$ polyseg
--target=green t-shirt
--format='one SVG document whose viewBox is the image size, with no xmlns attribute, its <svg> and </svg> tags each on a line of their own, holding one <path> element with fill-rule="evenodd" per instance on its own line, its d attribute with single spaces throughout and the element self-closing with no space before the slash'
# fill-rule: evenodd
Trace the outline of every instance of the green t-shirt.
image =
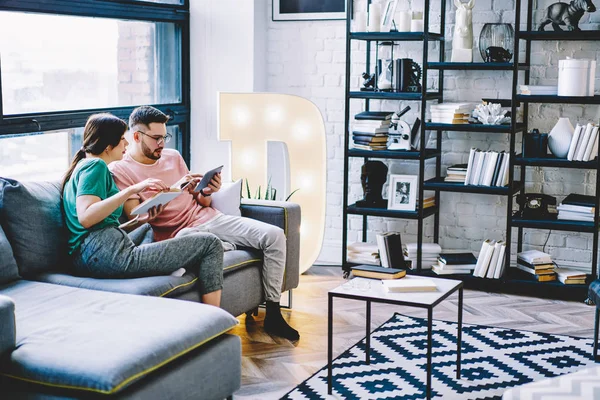
<svg viewBox="0 0 600 400">
<path fill-rule="evenodd" d="M 76 207 L 76 198 L 83 195 L 93 195 L 98 197 L 102 200 L 106 199 L 118 193 L 119 191 L 110 172 L 106 163 L 102 159 L 93 158 L 81 160 L 77 165 L 71 177 L 64 187 L 63 198 L 63 205 L 65 213 L 66 224 L 70 232 L 68 244 L 69 244 L 69 254 L 72 254 L 80 245 L 89 232 L 95 230 L 109 226 L 118 226 L 120 217 L 123 209 L 122 205 L 105 219 L 89 229 L 84 228 L 80 223 L 78 219 Z"/>
</svg>

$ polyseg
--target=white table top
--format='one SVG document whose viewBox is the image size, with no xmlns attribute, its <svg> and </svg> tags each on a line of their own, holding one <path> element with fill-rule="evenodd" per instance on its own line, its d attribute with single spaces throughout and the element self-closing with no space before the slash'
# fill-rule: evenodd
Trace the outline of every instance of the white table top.
<svg viewBox="0 0 600 400">
<path fill-rule="evenodd" d="M 436 278 L 407 275 L 400 279 L 426 279 L 434 282 L 437 287 L 437 291 L 419 292 L 396 292 L 392 293 L 387 291 L 379 279 L 373 279 L 356 277 L 345 283 L 329 291 L 329 293 L 352 297 L 390 302 L 394 302 L 419 305 L 431 305 L 436 303 L 450 292 L 456 290 L 463 282 L 458 280 Z"/>
</svg>

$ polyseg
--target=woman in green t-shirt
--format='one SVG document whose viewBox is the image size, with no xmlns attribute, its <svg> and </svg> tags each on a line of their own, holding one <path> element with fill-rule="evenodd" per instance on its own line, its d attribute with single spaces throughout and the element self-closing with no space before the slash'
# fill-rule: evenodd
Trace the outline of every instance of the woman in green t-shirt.
<svg viewBox="0 0 600 400">
<path fill-rule="evenodd" d="M 200 293 L 204 303 L 219 306 L 223 281 L 223 250 L 220 240 L 211 233 L 197 233 L 154 243 L 136 243 L 132 238 L 139 236 L 132 232 L 130 236 L 118 225 L 125 201 L 134 195 L 148 189 L 165 190 L 170 189 L 161 180 L 149 179 L 119 191 L 108 169 L 108 164 L 122 159 L 128 143 L 124 136 L 128 125 L 122 120 L 111 114 L 104 113 L 90 116 L 84 129 L 83 147 L 76 154 L 63 182 L 63 197 L 62 202 L 69 231 L 69 252 L 72 256 L 74 270 L 81 275 L 102 278 L 131 278 L 160 275 L 168 275 L 182 268 L 196 273 L 199 278 Z M 125 229 L 131 230 L 155 218 L 162 210 L 162 206 L 150 209 L 147 215 Z"/>
</svg>

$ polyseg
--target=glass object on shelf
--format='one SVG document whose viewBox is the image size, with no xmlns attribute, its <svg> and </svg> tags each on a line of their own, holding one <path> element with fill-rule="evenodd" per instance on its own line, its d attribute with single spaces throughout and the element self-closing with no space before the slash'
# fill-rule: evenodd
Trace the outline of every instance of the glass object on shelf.
<svg viewBox="0 0 600 400">
<path fill-rule="evenodd" d="M 514 35 L 514 31 L 511 24 L 503 23 L 486 23 L 483 27 L 479 37 L 479 48 L 482 59 L 486 62 L 508 62 L 513 58 Z"/>
<path fill-rule="evenodd" d="M 394 73 L 394 47 L 399 46 L 393 42 L 387 41 L 379 42 L 377 65 L 377 89 L 381 91 L 393 91 Z"/>
</svg>

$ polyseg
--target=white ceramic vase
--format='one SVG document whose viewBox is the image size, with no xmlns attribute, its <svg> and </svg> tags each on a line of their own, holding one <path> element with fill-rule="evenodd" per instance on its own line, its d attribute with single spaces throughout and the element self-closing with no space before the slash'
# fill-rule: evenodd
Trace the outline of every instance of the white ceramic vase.
<svg viewBox="0 0 600 400">
<path fill-rule="evenodd" d="M 561 117 L 549 133 L 548 142 L 548 146 L 552 154 L 558 158 L 566 158 L 569 151 L 569 148 L 573 134 L 574 128 L 569 119 L 565 117 Z"/>
</svg>

